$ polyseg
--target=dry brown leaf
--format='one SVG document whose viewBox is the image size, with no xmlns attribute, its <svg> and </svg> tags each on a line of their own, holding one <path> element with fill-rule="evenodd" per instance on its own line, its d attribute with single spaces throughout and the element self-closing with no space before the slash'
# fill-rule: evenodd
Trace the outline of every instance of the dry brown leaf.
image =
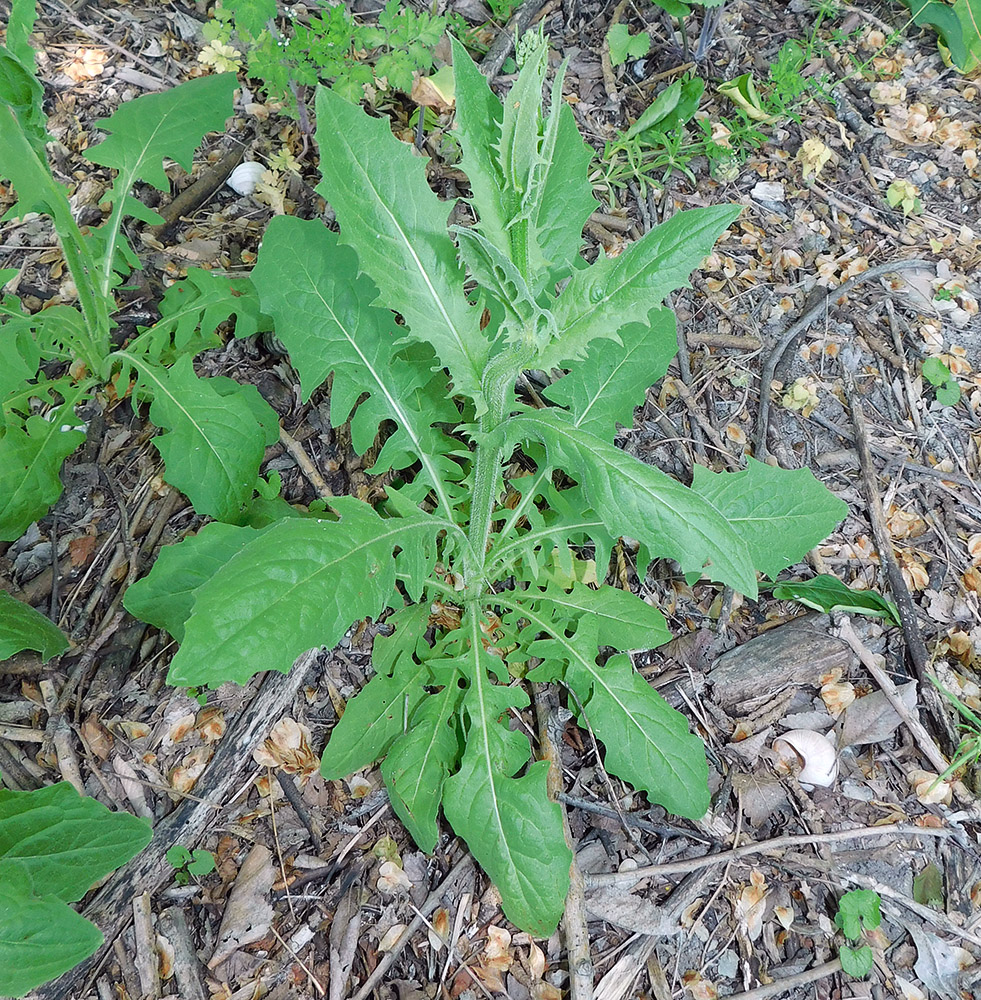
<svg viewBox="0 0 981 1000">
<path fill-rule="evenodd" d="M 240 869 L 227 901 L 214 952 L 208 963 L 208 969 L 214 969 L 239 949 L 263 939 L 270 929 L 274 914 L 269 897 L 275 878 L 272 852 L 263 845 L 255 845 L 250 851 Z"/>
<path fill-rule="evenodd" d="M 879 743 L 889 738 L 901 724 L 902 720 L 882 691 L 875 691 L 854 701 L 846 710 L 841 721 L 838 742 L 840 748 Z M 903 703 L 911 713 L 916 713 L 917 697 L 917 682 L 911 681 L 896 688 Z"/>
<path fill-rule="evenodd" d="M 914 769 L 907 774 L 907 779 L 912 787 L 919 801 L 924 804 L 949 804 L 952 797 L 951 782 L 947 780 L 939 780 L 939 776 L 935 772 L 919 769 Z"/>
<path fill-rule="evenodd" d="M 446 945 L 449 938 L 450 930 L 450 925 L 449 914 L 445 907 L 441 907 L 435 911 L 432 919 L 431 926 L 428 931 L 428 936 L 431 947 L 437 952 Z"/>
<path fill-rule="evenodd" d="M 135 741 L 149 737 L 151 730 L 147 725 L 141 722 L 137 722 L 130 720 L 119 720 L 116 724 L 129 741 Z"/>
<path fill-rule="evenodd" d="M 447 88 L 445 80 L 441 80 L 437 77 L 427 77 L 419 76 L 414 79 L 410 94 L 411 100 L 422 107 L 432 107 L 439 114 L 443 114 L 452 110 L 455 106 L 455 97 L 451 87 Z"/>
<path fill-rule="evenodd" d="M 166 982 L 172 978 L 174 974 L 175 948 L 169 939 L 160 934 L 156 934 L 156 949 L 158 954 L 160 978 Z"/>
<path fill-rule="evenodd" d="M 70 540 L 68 544 L 68 551 L 71 564 L 75 569 L 87 564 L 91 559 L 95 550 L 97 539 L 95 535 L 82 535 Z"/>
<path fill-rule="evenodd" d="M 226 729 L 226 724 L 222 709 L 216 706 L 211 706 L 205 708 L 197 714 L 195 725 L 200 736 L 205 743 L 214 743 L 221 739 Z"/>
<path fill-rule="evenodd" d="M 850 682 L 843 682 L 839 680 L 841 670 L 835 671 L 838 676 L 823 683 L 820 689 L 820 696 L 831 716 L 837 719 L 855 700 L 856 694 L 854 687 Z"/>
<path fill-rule="evenodd" d="M 192 711 L 183 715 L 173 722 L 167 732 L 164 741 L 176 744 L 180 742 L 195 728 L 195 715 Z"/>
<path fill-rule="evenodd" d="M 734 914 L 739 924 L 749 941 L 755 941 L 762 933 L 766 904 L 767 888 L 765 877 L 761 871 L 754 868 L 750 874 L 750 884 L 741 888 L 734 901 Z"/>
<path fill-rule="evenodd" d="M 402 868 L 392 861 L 384 861 L 379 868 L 379 876 L 375 885 L 379 891 L 386 894 L 394 894 L 401 891 L 409 891 L 412 887 L 412 883 Z"/>
<path fill-rule="evenodd" d="M 92 753 L 100 760 L 105 761 L 108 757 L 114 743 L 114 739 L 109 731 L 102 724 L 95 713 L 91 713 L 82 723 L 81 734 Z"/>
<path fill-rule="evenodd" d="M 408 926 L 402 923 L 396 923 L 389 928 L 384 934 L 379 942 L 378 947 L 378 952 L 390 951 L 395 945 Z"/>
<path fill-rule="evenodd" d="M 703 977 L 701 973 L 695 970 L 688 970 L 682 975 L 682 980 L 685 991 L 690 994 L 692 1000 L 718 1000 L 718 989 L 712 981 Z"/>
</svg>

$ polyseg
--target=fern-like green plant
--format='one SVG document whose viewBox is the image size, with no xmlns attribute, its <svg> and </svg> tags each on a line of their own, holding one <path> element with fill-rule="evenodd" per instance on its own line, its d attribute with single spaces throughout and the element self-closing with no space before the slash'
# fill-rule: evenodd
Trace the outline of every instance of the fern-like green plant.
<svg viewBox="0 0 981 1000">
<path fill-rule="evenodd" d="M 363 454 L 384 430 L 373 472 L 390 474 L 386 500 L 373 506 L 351 497 L 332 500 L 329 517 L 286 517 L 258 528 L 214 523 L 162 553 L 151 572 L 125 595 L 126 608 L 180 640 L 167 679 L 178 686 L 244 682 L 263 669 L 286 671 L 305 649 L 337 643 L 356 619 L 385 615 L 392 634 L 375 640 L 373 678 L 348 704 L 323 753 L 322 773 L 339 779 L 380 760 L 393 807 L 422 849 L 435 848 L 440 810 L 497 885 L 507 917 L 534 934 L 550 934 L 563 910 L 571 862 L 558 805 L 547 798 L 545 762 L 532 762 L 530 742 L 514 721 L 530 701 L 522 680 L 556 681 L 566 687 L 606 749 L 606 767 L 676 814 L 699 818 L 709 807 L 703 743 L 630 664 L 629 650 L 656 647 L 670 638 L 662 613 L 626 591 L 574 582 L 576 552 L 588 547 L 602 569 L 622 534 L 639 540 L 641 570 L 654 558 L 671 558 L 692 581 L 704 575 L 755 597 L 758 570 L 772 577 L 825 537 L 847 510 L 805 470 L 790 472 L 753 462 L 736 474 L 698 469 L 689 487 L 613 446 L 617 424 L 628 425 L 647 388 L 664 374 L 675 349 L 674 317 L 662 305 L 740 212 L 726 205 L 680 213 L 613 258 L 602 254 L 590 266 L 581 255 L 583 223 L 596 207 L 586 176 L 591 155 L 562 96 L 562 70 L 551 86 L 549 114 L 542 111 L 548 47 L 540 34 L 529 34 L 517 48 L 521 72 L 502 106 L 460 44 L 454 44 L 458 130 L 469 187 L 470 226 L 446 228 L 450 209 L 427 185 L 425 163 L 393 136 L 387 119 L 373 118 L 325 87 L 316 96 L 322 194 L 337 214 L 339 236 L 319 222 L 278 216 L 267 229 L 251 280 L 299 374 L 304 400 L 331 378 L 331 420 L 350 423 L 354 449 Z M 561 374 L 534 405 L 518 398 L 515 388 L 529 368 Z"/>
<path fill-rule="evenodd" d="M 17 201 L 4 217 L 7 221 L 35 211 L 50 218 L 77 294 L 76 305 L 61 304 L 30 315 L 13 294 L 0 297 L 0 540 L 14 540 L 60 496 L 59 466 L 86 438 L 74 409 L 113 380 L 121 396 L 132 380 L 136 396 L 152 400 L 150 418 L 169 432 L 155 441 L 166 465 L 166 480 L 188 494 L 199 512 L 223 520 L 240 521 L 247 516 L 265 445 L 278 439 L 277 416 L 253 388 L 222 379 L 197 378 L 190 364 L 194 354 L 220 343 L 214 329 L 234 314 L 239 336 L 255 332 L 261 319 L 250 282 L 192 269 L 160 302 L 161 321 L 132 338 L 122 349 L 114 341 L 115 290 L 139 262 L 125 235 L 126 219 L 152 223 L 164 221 L 131 195 L 138 180 L 169 192 L 163 161 L 169 157 L 189 170 L 194 150 L 206 132 L 222 129 L 231 111 L 236 79 L 233 73 L 199 78 L 167 92 L 147 95 L 125 104 L 98 126 L 108 134 L 84 153 L 89 162 L 116 171 L 107 199 L 113 206 L 104 224 L 82 233 L 73 217 L 66 190 L 46 160 L 46 121 L 29 38 L 35 17 L 34 0 L 14 0 L 5 47 L 0 47 L 0 177 L 11 181 Z M 18 272 L 0 269 L 0 290 Z"/>
</svg>

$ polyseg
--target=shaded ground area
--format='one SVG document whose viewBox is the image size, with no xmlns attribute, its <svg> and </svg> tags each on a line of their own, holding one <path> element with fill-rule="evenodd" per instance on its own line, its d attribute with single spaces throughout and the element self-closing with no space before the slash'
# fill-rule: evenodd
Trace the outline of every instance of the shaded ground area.
<svg viewBox="0 0 981 1000">
<path fill-rule="evenodd" d="M 493 889 L 449 835 L 430 859 L 418 852 L 390 811 L 377 770 L 337 783 L 318 778 L 317 756 L 346 700 L 366 682 L 376 623 L 359 624 L 336 650 L 310 653 L 290 673 L 223 687 L 206 700 L 163 686 L 173 641 L 121 612 L 122 589 L 145 572 L 159 549 L 201 526 L 186 500 L 165 484 L 148 426 L 126 401 L 106 400 L 91 411 L 88 444 L 65 464 L 63 499 L 18 542 L 0 545 L 0 586 L 59 620 L 77 649 L 42 669 L 26 655 L 0 668 L 0 768 L 11 787 L 30 788 L 76 774 L 95 798 L 154 819 L 155 843 L 82 906 L 108 936 L 99 960 L 40 993 L 45 997 L 364 997 L 507 996 L 548 1000 L 569 989 L 569 948 L 588 934 L 597 997 L 974 996 L 981 936 L 976 774 L 972 766 L 936 783 L 959 742 L 953 709 L 923 681 L 929 671 L 968 707 L 980 710 L 981 497 L 977 484 L 981 396 L 979 86 L 943 66 L 932 35 L 908 29 L 900 5 L 839 6 L 821 17 L 807 4 L 727 4 L 711 34 L 694 15 L 686 45 L 654 6 L 551 2 L 536 6 L 558 61 L 570 58 L 565 95 L 598 155 L 694 60 L 708 85 L 689 139 L 705 134 L 741 155 L 693 156 L 685 172 L 658 167 L 654 184 L 620 170 L 627 156 L 594 165 L 598 210 L 588 223 L 589 253 L 615 253 L 659 221 L 686 207 L 738 201 L 746 210 L 672 304 L 679 318 L 680 355 L 619 438 L 623 448 L 688 482 L 693 464 L 735 470 L 746 453 L 791 468 L 807 467 L 850 505 L 848 519 L 788 580 L 830 572 L 851 586 L 886 592 L 898 606 L 900 624 L 853 615 L 850 623 L 766 595 L 755 605 L 710 584 L 688 585 L 666 565 L 639 581 L 626 544 L 614 564 L 616 580 L 665 610 L 677 639 L 665 649 L 635 655 L 636 665 L 707 741 L 714 807 L 701 823 L 676 822 L 606 774 L 590 734 L 552 707 L 567 812 L 586 880 L 588 924 L 536 942 L 506 924 Z M 174 198 L 138 191 L 170 224 L 129 234 L 145 265 L 128 284 L 121 336 L 152 320 L 159 295 L 192 266 L 246 274 L 272 214 L 331 215 L 316 193 L 316 154 L 301 126 L 247 90 L 226 133 L 204 144 L 192 177 L 173 167 Z M 204 7 L 44 3 L 37 37 L 57 160 L 80 223 L 98 223 L 108 178 L 77 155 L 96 139 L 95 124 L 122 101 L 202 72 Z M 292 504 L 349 493 L 370 499 L 380 487 L 330 423 L 325 393 L 301 405 L 296 377 L 271 336 L 234 340 L 204 356 L 199 370 L 253 383 L 281 416 L 285 435 L 265 456 Z M 32 310 L 73 297 L 49 225 L 37 218 L 0 227 L 0 267 L 19 268 L 12 286 Z M 732 138 L 739 120 L 717 85 L 751 71 L 764 86 L 787 39 L 811 48 L 801 74 L 811 83 L 778 120 L 757 122 L 758 139 Z M 837 963 L 836 898 L 849 888 L 873 889 L 883 900 L 871 982 L 847 981 Z M 772 749 L 785 730 L 829 732 L 838 751 L 838 777 L 829 787 L 805 787 Z M 613 22 L 651 35 L 651 53 L 614 68 L 603 38 Z M 216 870 L 179 884 L 163 855 L 173 844 L 214 853 Z M 287 163 L 250 196 L 221 185 L 240 160 Z M 961 398 L 943 406 L 920 368 L 932 356 L 953 372 Z M 437 156 L 431 170 L 434 188 L 449 199 L 465 191 L 465 177 Z M 380 103 L 410 140 L 413 103 L 399 95 Z M 425 138 L 424 155 L 442 151 L 448 115 Z M 482 25 L 489 13 L 461 2 L 459 13 Z M 491 45 L 499 32 L 490 22 L 480 36 Z"/>
</svg>

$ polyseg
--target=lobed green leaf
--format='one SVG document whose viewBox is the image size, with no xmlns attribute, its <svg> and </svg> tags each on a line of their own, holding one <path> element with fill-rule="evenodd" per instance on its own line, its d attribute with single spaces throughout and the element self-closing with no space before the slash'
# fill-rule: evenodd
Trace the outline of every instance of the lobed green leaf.
<svg viewBox="0 0 981 1000">
<path fill-rule="evenodd" d="M 560 676 L 576 694 L 584 715 L 583 724 L 588 725 L 605 746 L 604 766 L 674 814 L 695 818 L 703 816 L 709 805 L 707 762 L 701 740 L 689 732 L 687 719 L 673 708 L 634 670 L 628 655 L 614 655 L 601 667 L 597 665 L 598 642 L 596 622 L 584 617 L 572 639 L 561 629 L 556 629 L 548 614 L 515 600 L 515 607 L 534 625 L 551 635 L 530 645 L 530 654 L 542 658 L 544 663 L 529 674 L 531 680 L 547 680 Z"/>
<path fill-rule="evenodd" d="M 512 776 L 528 762 L 529 748 L 526 736 L 507 728 L 508 711 L 528 704 L 524 690 L 491 684 L 488 674 L 490 656 L 483 651 L 481 634 L 475 613 L 470 615 L 467 624 L 470 646 L 465 670 L 470 682 L 463 704 L 467 724 L 466 745 L 459 770 L 444 783 L 444 812 L 453 829 L 465 839 L 471 851 L 501 893 L 504 914 L 518 926 L 537 936 L 548 936 L 555 930 L 564 908 L 572 855 L 565 841 L 560 808 L 547 797 L 546 780 L 549 764 L 543 761 L 531 765 L 520 779 Z"/>
<path fill-rule="evenodd" d="M 240 384 L 226 378 L 199 378 L 194 372 L 191 358 L 185 354 L 170 369 L 163 369 L 128 354 L 120 354 L 138 368 L 141 384 L 151 392 L 153 399 L 149 413 L 151 421 L 167 432 L 152 441 L 166 464 L 166 480 L 187 495 L 198 513 L 233 522 L 240 521 L 252 497 L 265 447 L 278 439 L 278 417 L 253 386 Z"/>
<path fill-rule="evenodd" d="M 202 527 L 197 533 L 175 544 L 162 547 L 149 573 L 127 588 L 123 596 L 123 605 L 133 616 L 166 631 L 180 643 L 184 637 L 184 624 L 192 613 L 195 592 L 215 575 L 232 557 L 258 537 L 260 531 L 214 521 Z"/>
<path fill-rule="evenodd" d="M 399 470 L 419 460 L 423 467 L 422 481 L 433 487 L 445 512 L 452 510 L 453 481 L 460 478 L 460 467 L 446 457 L 455 445 L 432 427 L 437 423 L 458 423 L 459 414 L 446 393 L 445 379 L 433 378 L 434 357 L 414 359 L 397 353 L 393 313 L 372 305 L 379 292 L 366 274 L 358 274 L 358 256 L 320 223 L 282 216 L 273 219 L 266 231 L 252 276 L 264 311 L 274 318 L 277 333 L 299 373 L 304 401 L 333 373 L 331 388 L 331 423 L 336 427 L 351 418 L 352 444 L 360 455 L 374 443 L 381 422 L 392 419 L 399 429 L 387 439 L 373 471 Z M 367 390 L 368 398 L 357 402 Z"/>
<path fill-rule="evenodd" d="M 59 472 L 64 459 L 79 447 L 85 438 L 84 430 L 76 429 L 77 419 L 74 414 L 74 404 L 83 392 L 77 388 L 72 396 L 44 416 L 36 414 L 29 416 L 23 424 L 9 420 L 0 440 L 0 542 L 18 539 L 30 524 L 45 514 L 63 492 Z"/>
<path fill-rule="evenodd" d="M 562 469 L 575 476 L 592 510 L 613 536 L 629 536 L 639 539 L 654 557 L 668 557 L 678 562 L 684 572 L 701 572 L 754 598 L 757 593 L 756 577 L 748 547 L 734 525 L 710 502 L 657 469 L 647 465 L 593 435 L 575 427 L 570 417 L 561 411 L 549 409 L 526 412 L 512 419 L 507 428 L 509 442 L 536 440 L 545 445 L 550 467 Z"/>
<path fill-rule="evenodd" d="M 184 626 L 184 641 L 171 663 L 167 682 L 176 686 L 216 685 L 231 680 L 244 683 L 254 674 L 271 668 L 286 673 L 300 654 L 318 645 L 334 646 L 356 619 L 380 614 L 389 604 L 402 604 L 395 591 L 395 547 L 425 549 L 432 568 L 436 555 L 436 534 L 456 527 L 449 522 L 420 513 L 412 517 L 383 520 L 366 504 L 351 497 L 331 501 L 341 520 L 286 519 L 269 526 L 239 551 L 194 592 L 193 611 Z"/>
<path fill-rule="evenodd" d="M 617 257 L 600 256 L 591 267 L 575 272 L 553 307 L 559 332 L 558 337 L 542 354 L 536 364 L 544 369 L 569 367 L 569 363 L 583 357 L 590 342 L 599 338 L 615 338 L 618 329 L 627 323 L 646 321 L 649 311 L 673 290 L 686 285 L 690 272 L 711 250 L 718 237 L 740 214 L 741 207 L 724 205 L 681 212 L 651 230 Z"/>
<path fill-rule="evenodd" d="M 463 693 L 457 687 L 447 684 L 438 693 L 427 696 L 415 712 L 408 729 L 391 744 L 381 768 L 393 809 L 421 849 L 430 854 L 438 842 L 437 818 L 446 778 L 458 759 L 460 751 L 458 736 L 452 719 Z"/>
<path fill-rule="evenodd" d="M 664 307 L 650 312 L 646 323 L 630 323 L 619 331 L 620 344 L 605 340 L 593 343 L 584 358 L 571 372 L 548 387 L 544 394 L 548 399 L 568 409 L 573 419 L 573 425 L 607 441 L 612 441 L 618 425 L 632 427 L 634 407 L 642 404 L 648 389 L 664 376 L 677 350 L 675 315 Z"/>
<path fill-rule="evenodd" d="M 800 560 L 812 548 L 827 537 L 848 513 L 847 504 L 835 496 L 806 469 L 786 470 L 748 458 L 746 469 L 738 472 L 714 473 L 697 464 L 693 470 L 692 491 L 721 512 L 735 529 L 747 547 L 754 567 L 772 579 L 784 569 Z"/>
<path fill-rule="evenodd" d="M 490 345 L 479 330 L 480 311 L 470 306 L 463 291 L 464 273 L 447 230 L 448 206 L 438 201 L 426 182 L 425 164 L 393 136 L 387 119 L 374 119 L 322 86 L 317 90 L 317 140 L 322 152 L 320 164 L 322 179 L 316 190 L 331 203 L 341 227 L 341 242 L 355 249 L 361 270 L 375 283 L 384 301 L 396 304 L 408 327 L 406 334 L 412 339 L 431 343 L 441 363 L 450 370 L 456 391 L 480 404 L 481 398 L 480 380 Z"/>
</svg>

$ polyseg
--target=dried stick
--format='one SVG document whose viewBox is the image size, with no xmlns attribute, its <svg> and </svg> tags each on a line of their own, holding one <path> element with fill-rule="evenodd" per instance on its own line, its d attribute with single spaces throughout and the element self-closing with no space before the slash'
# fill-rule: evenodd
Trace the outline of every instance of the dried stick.
<svg viewBox="0 0 981 1000">
<path fill-rule="evenodd" d="M 473 864 L 473 858 L 467 853 L 454 867 L 443 881 L 427 898 L 419 909 L 416 915 L 391 948 L 381 960 L 351 1000 L 365 1000 L 382 980 L 416 932 L 423 926 L 424 919 L 434 911 L 448 891 L 465 874 L 470 870 Z"/>
<path fill-rule="evenodd" d="M 48 715 L 48 731 L 55 747 L 59 769 L 65 781 L 69 781 L 81 795 L 86 794 L 77 756 L 71 742 L 71 731 L 63 712 L 59 707 L 53 683 L 49 680 L 41 680 L 40 689 Z"/>
<path fill-rule="evenodd" d="M 306 453 L 299 441 L 292 437 L 284 428 L 280 428 L 279 436 L 281 442 L 296 462 L 304 475 L 322 499 L 329 499 L 333 497 L 333 493 Z"/>
<path fill-rule="evenodd" d="M 143 996 L 149 1000 L 156 1000 L 160 995 L 160 986 L 158 960 L 156 946 L 156 938 L 153 926 L 149 891 L 145 892 L 133 898 L 133 912 L 136 947 L 135 963 Z"/>
<path fill-rule="evenodd" d="M 767 435 L 771 385 L 778 363 L 784 354 L 807 329 L 815 319 L 825 311 L 830 300 L 845 294 L 861 283 L 894 271 L 920 267 L 935 267 L 932 262 L 921 259 L 907 259 L 876 266 L 855 276 L 829 292 L 822 300 L 809 309 L 784 333 L 768 358 L 761 374 L 760 389 L 760 403 L 754 447 L 754 456 L 763 462 L 767 455 L 766 435 Z"/>
<path fill-rule="evenodd" d="M 586 888 L 618 885 L 631 886 L 648 877 L 681 874 L 695 871 L 708 866 L 723 864 L 749 856 L 801 845 L 811 846 L 888 835 L 905 836 L 950 837 L 952 833 L 950 829 L 923 828 L 900 824 L 891 824 L 878 827 L 865 827 L 854 830 L 839 831 L 822 834 L 788 835 L 688 860 L 641 867 L 628 871 L 612 873 L 586 874 Z"/>
<path fill-rule="evenodd" d="M 844 371 L 845 388 L 856 433 L 854 441 L 859 457 L 866 503 L 874 539 L 889 586 L 898 608 L 905 640 L 911 656 L 917 678 L 923 684 L 926 680 L 926 669 L 929 658 L 920 630 L 914 605 L 897 560 L 889 534 L 876 480 L 876 472 L 870 449 L 868 429 L 862 405 L 850 372 Z"/>
<path fill-rule="evenodd" d="M 173 905 L 159 915 L 159 927 L 162 934 L 170 943 L 174 949 L 174 973 L 182 1000 L 208 1000 L 208 993 L 203 980 L 201 963 L 198 957 L 183 910 Z"/>
<path fill-rule="evenodd" d="M 570 974 L 570 993 L 572 1000 L 592 1000 L 594 972 L 590 953 L 585 900 L 585 880 L 575 858 L 575 846 L 565 808 L 560 805 L 566 843 L 572 853 L 570 868 L 570 885 L 562 921 L 566 944 Z M 558 796 L 562 789 L 561 759 L 550 731 L 551 716 L 558 703 L 555 693 L 539 683 L 532 683 L 541 756 L 550 766 L 547 782 L 550 799 Z"/>
<path fill-rule="evenodd" d="M 838 633 L 843 640 L 848 643 L 872 676 L 892 707 L 901 718 L 923 754 L 940 775 L 948 768 L 948 763 L 934 741 L 916 716 L 909 711 L 892 681 L 884 669 L 880 666 L 871 652 L 862 642 L 854 630 L 849 620 L 845 617 L 838 629 Z"/>
<path fill-rule="evenodd" d="M 841 971 L 841 964 L 838 958 L 821 965 L 809 969 L 790 977 L 778 979 L 767 985 L 751 990 L 731 995 L 727 1000 L 768 1000 L 768 998 L 786 994 L 798 987 L 808 985 Z"/>
</svg>

